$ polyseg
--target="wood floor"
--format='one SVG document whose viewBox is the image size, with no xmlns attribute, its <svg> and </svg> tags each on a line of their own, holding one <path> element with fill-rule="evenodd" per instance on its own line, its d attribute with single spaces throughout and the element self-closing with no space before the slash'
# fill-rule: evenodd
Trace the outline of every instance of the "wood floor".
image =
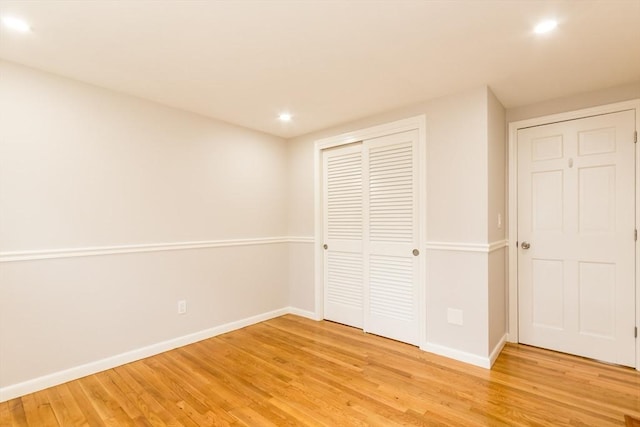
<svg viewBox="0 0 640 427">
<path fill-rule="evenodd" d="M 625 415 L 640 418 L 640 372 L 520 345 L 507 345 L 492 370 L 478 368 L 420 351 L 414 347 L 363 333 L 359 330 L 329 322 L 317 322 L 288 315 L 0 404 L 0 426 L 206 426 L 210 425 L 257 426 L 281 425 L 310 426 L 394 425 L 511 426 L 550 425 L 625 426 Z"/>
</svg>

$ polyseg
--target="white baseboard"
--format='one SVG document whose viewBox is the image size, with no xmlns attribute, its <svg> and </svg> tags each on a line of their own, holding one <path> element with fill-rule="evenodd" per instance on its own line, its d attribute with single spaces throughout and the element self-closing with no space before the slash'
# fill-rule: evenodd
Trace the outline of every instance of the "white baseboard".
<svg viewBox="0 0 640 427">
<path fill-rule="evenodd" d="M 422 350 L 444 356 L 452 359 L 484 368 L 490 369 L 500 354 L 507 340 L 507 335 L 505 334 L 491 352 L 489 357 L 485 357 L 444 346 L 436 344 L 430 343 L 425 344 L 422 348 Z"/>
<path fill-rule="evenodd" d="M 505 333 L 491 352 L 489 357 L 490 365 L 490 366 L 494 366 L 493 365 L 499 356 L 507 341 L 507 334 Z"/>
<path fill-rule="evenodd" d="M 491 363 L 490 358 L 477 355 L 437 344 L 427 343 L 422 349 L 425 351 L 466 363 L 488 369 L 491 367 Z"/>
<path fill-rule="evenodd" d="M 172 339 L 154 344 L 106 358 L 15 384 L 0 388 L 0 403 L 8 400 L 103 371 L 168 351 L 180 347 L 274 318 L 287 314 L 292 314 L 315 319 L 315 313 L 291 307 L 280 309 L 250 317 Z"/>
<path fill-rule="evenodd" d="M 301 317 L 304 317 L 309 319 L 319 321 L 317 320 L 322 320 L 322 317 L 320 317 L 314 312 L 297 308 L 295 307 L 289 307 L 288 309 L 288 313 L 291 314 L 297 315 Z"/>
<path fill-rule="evenodd" d="M 512 343 L 518 343 L 518 337 L 517 333 L 509 332 L 511 333 L 507 333 L 506 337 L 506 341 Z"/>
</svg>

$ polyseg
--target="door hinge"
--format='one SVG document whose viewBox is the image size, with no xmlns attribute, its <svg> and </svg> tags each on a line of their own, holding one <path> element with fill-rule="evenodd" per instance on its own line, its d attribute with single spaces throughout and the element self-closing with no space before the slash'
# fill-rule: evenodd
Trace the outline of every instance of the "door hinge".
<svg viewBox="0 0 640 427">
<path fill-rule="evenodd" d="M 638 130 L 634 131 L 634 143 L 637 143 L 638 135 L 638 131 L 636 131 Z"/>
<path fill-rule="evenodd" d="M 635 241 L 639 240 L 638 239 L 638 231 L 639 230 L 635 229 L 634 236 Z"/>
<path fill-rule="evenodd" d="M 637 338 L 638 334 L 638 328 L 637 326 L 635 327 L 634 338 Z"/>
</svg>

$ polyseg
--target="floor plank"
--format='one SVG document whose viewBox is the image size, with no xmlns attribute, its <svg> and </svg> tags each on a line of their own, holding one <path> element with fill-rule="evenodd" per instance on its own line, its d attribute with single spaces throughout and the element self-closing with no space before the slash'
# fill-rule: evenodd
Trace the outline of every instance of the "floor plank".
<svg viewBox="0 0 640 427">
<path fill-rule="evenodd" d="M 632 425 L 640 416 L 640 374 L 635 370 L 521 345 L 508 344 L 490 371 L 421 351 L 415 347 L 364 333 L 359 330 L 330 322 L 317 322 L 291 315 L 287 315 L 181 348 L 0 404 L 0 426 L 17 426 L 354 426 L 432 425 L 437 426 L 496 426 L 563 425 L 614 426 Z"/>
</svg>

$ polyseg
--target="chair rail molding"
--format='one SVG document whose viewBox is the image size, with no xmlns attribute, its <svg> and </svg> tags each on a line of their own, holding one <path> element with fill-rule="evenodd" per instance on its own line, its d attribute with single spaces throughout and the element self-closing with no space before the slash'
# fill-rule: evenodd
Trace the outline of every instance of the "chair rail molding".
<svg viewBox="0 0 640 427">
<path fill-rule="evenodd" d="M 67 258 L 137 253 L 197 249 L 217 248 L 274 244 L 291 243 L 313 243 L 315 238 L 307 236 L 280 236 L 274 237 L 249 238 L 199 241 L 193 241 L 162 243 L 88 247 L 74 248 L 66 248 L 24 251 L 12 251 L 0 252 L 0 263 L 61 258 Z"/>
</svg>

